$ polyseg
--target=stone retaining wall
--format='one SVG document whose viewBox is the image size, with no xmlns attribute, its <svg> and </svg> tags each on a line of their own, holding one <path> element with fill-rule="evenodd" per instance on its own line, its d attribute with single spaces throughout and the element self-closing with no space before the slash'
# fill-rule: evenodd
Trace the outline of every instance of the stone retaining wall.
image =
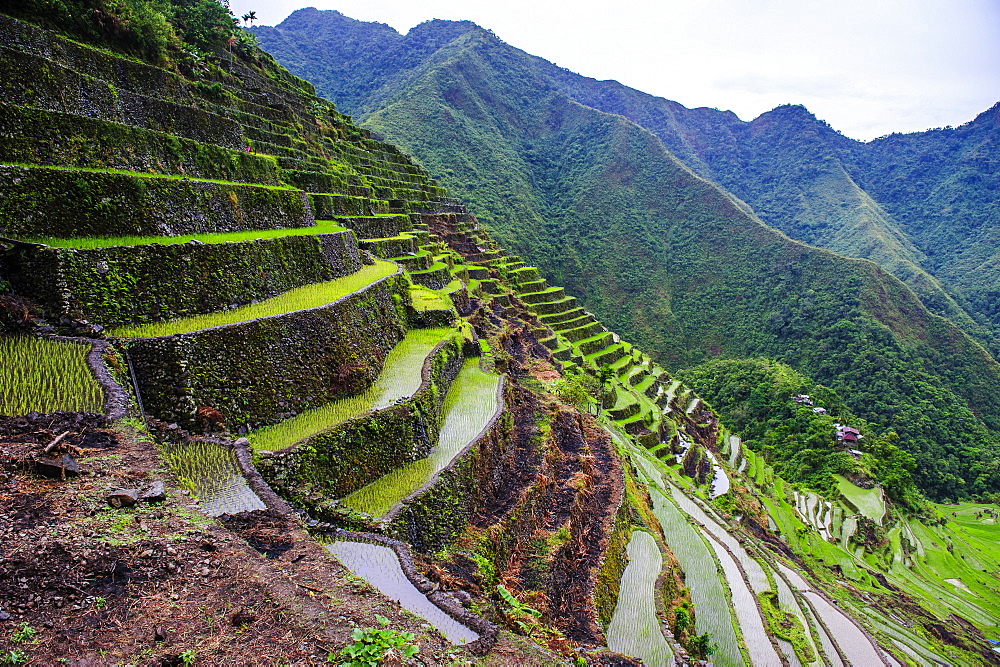
<svg viewBox="0 0 1000 667">
<path fill-rule="evenodd" d="M 0 234 L 16 238 L 110 236 L 158 236 L 310 226 L 315 223 L 307 196 L 302 191 L 241 184 L 229 184 L 106 172 L 92 172 L 6 165 L 0 167 Z"/>
<path fill-rule="evenodd" d="M 18 244 L 1 256 L 5 276 L 16 293 L 38 302 L 52 319 L 67 316 L 110 326 L 151 322 L 217 311 L 262 300 L 304 285 L 322 282 L 354 273 L 362 267 L 351 230 L 313 236 L 292 236 L 217 244 L 191 243 L 171 245 L 158 244 L 87 249 L 58 248 Z"/>
<path fill-rule="evenodd" d="M 73 166 L 81 168 L 102 168 L 274 185 L 278 185 L 277 161 L 273 157 L 201 143 L 162 132 L 77 115 L 0 103 L 0 135 L 5 138 L 0 144 L 0 161 L 5 163 Z"/>
<path fill-rule="evenodd" d="M 462 367 L 461 335 L 452 335 L 439 344 L 423 364 L 421 385 L 411 398 L 402 400 L 392 407 L 361 415 L 279 452 L 259 452 L 256 461 L 257 468 L 272 487 L 283 497 L 321 518 L 343 524 L 338 517 L 344 510 L 337 501 L 406 463 L 425 457 L 438 438 L 443 417 L 441 411 L 445 395 Z"/>
<path fill-rule="evenodd" d="M 221 411 L 230 430 L 240 430 L 268 425 L 370 386 L 379 373 L 390 350 L 401 340 L 407 328 L 402 302 L 408 287 L 399 271 L 341 299 L 321 307 L 165 337 L 139 339 L 124 343 L 133 364 L 146 410 L 152 416 L 197 430 L 196 411 L 201 406 Z"/>
</svg>

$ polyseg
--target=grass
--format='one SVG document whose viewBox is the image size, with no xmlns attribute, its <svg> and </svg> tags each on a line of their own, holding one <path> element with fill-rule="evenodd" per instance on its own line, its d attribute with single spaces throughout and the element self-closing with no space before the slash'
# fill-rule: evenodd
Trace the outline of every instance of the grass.
<svg viewBox="0 0 1000 667">
<path fill-rule="evenodd" d="M 251 433 L 248 438 L 254 448 L 272 450 L 285 448 L 357 416 L 391 405 L 401 398 L 412 396 L 420 386 L 423 363 L 435 346 L 451 332 L 451 328 L 411 329 L 399 344 L 388 355 L 382 371 L 373 385 L 361 394 L 334 401 L 315 409 L 309 410 L 282 422 Z"/>
<path fill-rule="evenodd" d="M 446 467 L 463 448 L 484 429 L 498 409 L 497 390 L 499 376 L 479 370 L 477 357 L 465 361 L 462 369 L 450 388 L 443 405 L 443 421 L 438 442 L 426 458 L 408 464 L 382 477 L 344 498 L 342 503 L 376 517 L 384 516 L 401 500 L 422 487 L 432 476 Z"/>
<path fill-rule="evenodd" d="M 148 237 L 142 236 L 96 237 L 69 239 L 61 239 L 42 237 L 28 239 L 29 242 L 46 244 L 50 246 L 81 249 L 160 244 L 164 245 L 183 244 L 195 240 L 208 244 L 213 244 L 290 236 L 315 235 L 345 231 L 346 227 L 328 222 L 321 222 L 314 226 L 298 228 L 286 228 L 218 233 L 205 233 L 170 236 Z"/>
<path fill-rule="evenodd" d="M 399 267 L 392 262 L 378 261 L 373 265 L 364 267 L 355 273 L 327 282 L 303 286 L 266 300 L 230 310 L 150 324 L 122 326 L 110 330 L 110 335 L 123 338 L 138 338 L 167 336 L 220 326 L 322 306 L 333 302 L 342 297 L 357 291 L 397 271 Z"/>
<path fill-rule="evenodd" d="M 84 360 L 90 349 L 89 345 L 22 336 L 14 337 L 0 337 L 0 415 L 20 415 L 32 412 L 48 413 L 60 411 L 103 413 L 103 391 Z"/>
</svg>

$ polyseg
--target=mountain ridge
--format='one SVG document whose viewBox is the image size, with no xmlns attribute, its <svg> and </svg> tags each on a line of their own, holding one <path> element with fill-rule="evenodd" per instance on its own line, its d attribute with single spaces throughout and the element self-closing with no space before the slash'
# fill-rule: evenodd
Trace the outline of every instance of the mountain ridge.
<svg viewBox="0 0 1000 667">
<path fill-rule="evenodd" d="M 586 106 L 564 92 L 538 59 L 507 45 L 483 29 L 461 24 L 462 33 L 400 78 L 395 70 L 366 84 L 383 99 L 379 110 L 363 114 L 362 125 L 411 153 L 453 191 L 469 201 L 500 242 L 526 258 L 582 301 L 612 328 L 626 334 L 672 370 L 718 356 L 767 356 L 783 360 L 852 398 L 858 415 L 899 432 L 918 460 L 922 488 L 933 494 L 951 493 L 964 474 L 992 487 L 1000 406 L 979 386 L 1000 388 L 1000 368 L 987 350 L 968 340 L 946 355 L 934 349 L 938 338 L 946 348 L 965 338 L 948 323 L 926 313 L 921 302 L 886 272 L 865 261 L 843 259 L 829 251 L 801 246 L 748 214 L 740 192 L 732 194 L 696 175 L 697 169 L 674 156 L 656 134 L 622 116 Z M 692 138 L 706 167 L 737 159 L 732 150 L 713 154 Z M 731 114 L 698 109 L 691 115 L 738 123 Z M 859 373 L 857 361 L 877 351 L 883 362 Z M 944 370 L 952 363 L 972 370 L 967 382 Z M 417 35 L 454 24 L 428 21 L 410 32 Z M 941 399 L 921 418 L 927 388 Z M 916 426 L 928 417 L 945 425 L 926 433 Z M 365 23 L 340 22 L 340 29 L 366 31 Z M 776 113 L 791 113 L 810 123 L 811 113 L 789 108 Z M 956 436 L 959 429 L 972 435 L 973 447 Z M 368 63 L 360 71 L 369 78 L 378 64 Z M 880 304 L 885 295 L 902 300 L 899 304 Z M 405 50 L 406 37 L 398 36 L 396 50 Z M 364 106 L 352 101 L 347 112 Z"/>
</svg>

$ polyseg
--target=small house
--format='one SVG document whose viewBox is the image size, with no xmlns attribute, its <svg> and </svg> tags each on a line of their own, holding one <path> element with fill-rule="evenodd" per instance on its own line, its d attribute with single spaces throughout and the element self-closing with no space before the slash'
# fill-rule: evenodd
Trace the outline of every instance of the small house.
<svg viewBox="0 0 1000 667">
<path fill-rule="evenodd" d="M 851 427 L 840 425 L 836 425 L 837 431 L 837 439 L 845 443 L 856 443 L 862 437 L 859 431 Z"/>
</svg>

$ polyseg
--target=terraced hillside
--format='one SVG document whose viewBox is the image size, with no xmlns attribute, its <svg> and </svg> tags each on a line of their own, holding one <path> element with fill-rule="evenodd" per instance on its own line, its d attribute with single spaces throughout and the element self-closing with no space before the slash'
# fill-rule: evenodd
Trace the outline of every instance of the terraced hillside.
<svg viewBox="0 0 1000 667">
<path fill-rule="evenodd" d="M 0 67 L 23 79 L 30 64 L 38 81 L 7 98 L 13 129 L 33 138 L 3 163 L 0 271 L 4 330 L 20 328 L 28 338 L 1 339 L 19 354 L 0 357 L 0 379 L 22 374 L 42 344 L 65 352 L 54 382 L 27 383 L 1 405 L 0 535 L 11 548 L 0 570 L 0 653 L 9 661 L 113 660 L 126 664 L 339 662 L 380 629 L 428 663 L 622 664 L 625 652 L 650 664 L 902 664 L 914 654 L 974 665 L 993 657 L 983 633 L 996 631 L 988 509 L 964 505 L 952 523 L 900 515 L 875 491 L 844 487 L 837 499 L 790 487 L 725 429 L 707 403 L 484 232 L 474 217 L 399 150 L 371 138 L 260 52 L 219 51 L 196 77 L 96 48 L 0 15 Z M 85 403 L 44 403 L 64 386 Z M 41 116 L 60 132 L 31 134 Z M 924 599 L 947 591 L 948 602 Z"/>
<path fill-rule="evenodd" d="M 885 432 L 897 432 L 902 448 L 916 457 L 920 490 L 938 500 L 996 491 L 1000 467 L 1000 368 L 991 353 L 967 333 L 983 333 L 942 285 L 920 265 L 922 253 L 831 154 L 833 130 L 814 127 L 799 108 L 782 109 L 737 132 L 740 121 L 708 109 L 682 114 L 673 104 L 577 77 L 505 43 L 485 29 L 466 22 L 427 21 L 403 36 L 377 24 L 352 20 L 336 12 L 303 9 L 278 26 L 254 30 L 297 73 L 324 70 L 322 93 L 357 115 L 364 126 L 408 151 L 479 214 L 499 242 L 533 264 L 608 326 L 633 341 L 667 369 L 675 372 L 715 358 L 767 357 L 784 362 L 845 396 L 854 412 Z M 882 263 L 854 259 L 793 240 L 764 223 L 773 224 L 807 243 L 826 243 L 835 228 L 840 243 L 827 246 Z M 724 173 L 762 185 L 728 190 L 705 178 Z M 377 49 L 344 49 L 343 44 L 380 44 Z"/>
</svg>

